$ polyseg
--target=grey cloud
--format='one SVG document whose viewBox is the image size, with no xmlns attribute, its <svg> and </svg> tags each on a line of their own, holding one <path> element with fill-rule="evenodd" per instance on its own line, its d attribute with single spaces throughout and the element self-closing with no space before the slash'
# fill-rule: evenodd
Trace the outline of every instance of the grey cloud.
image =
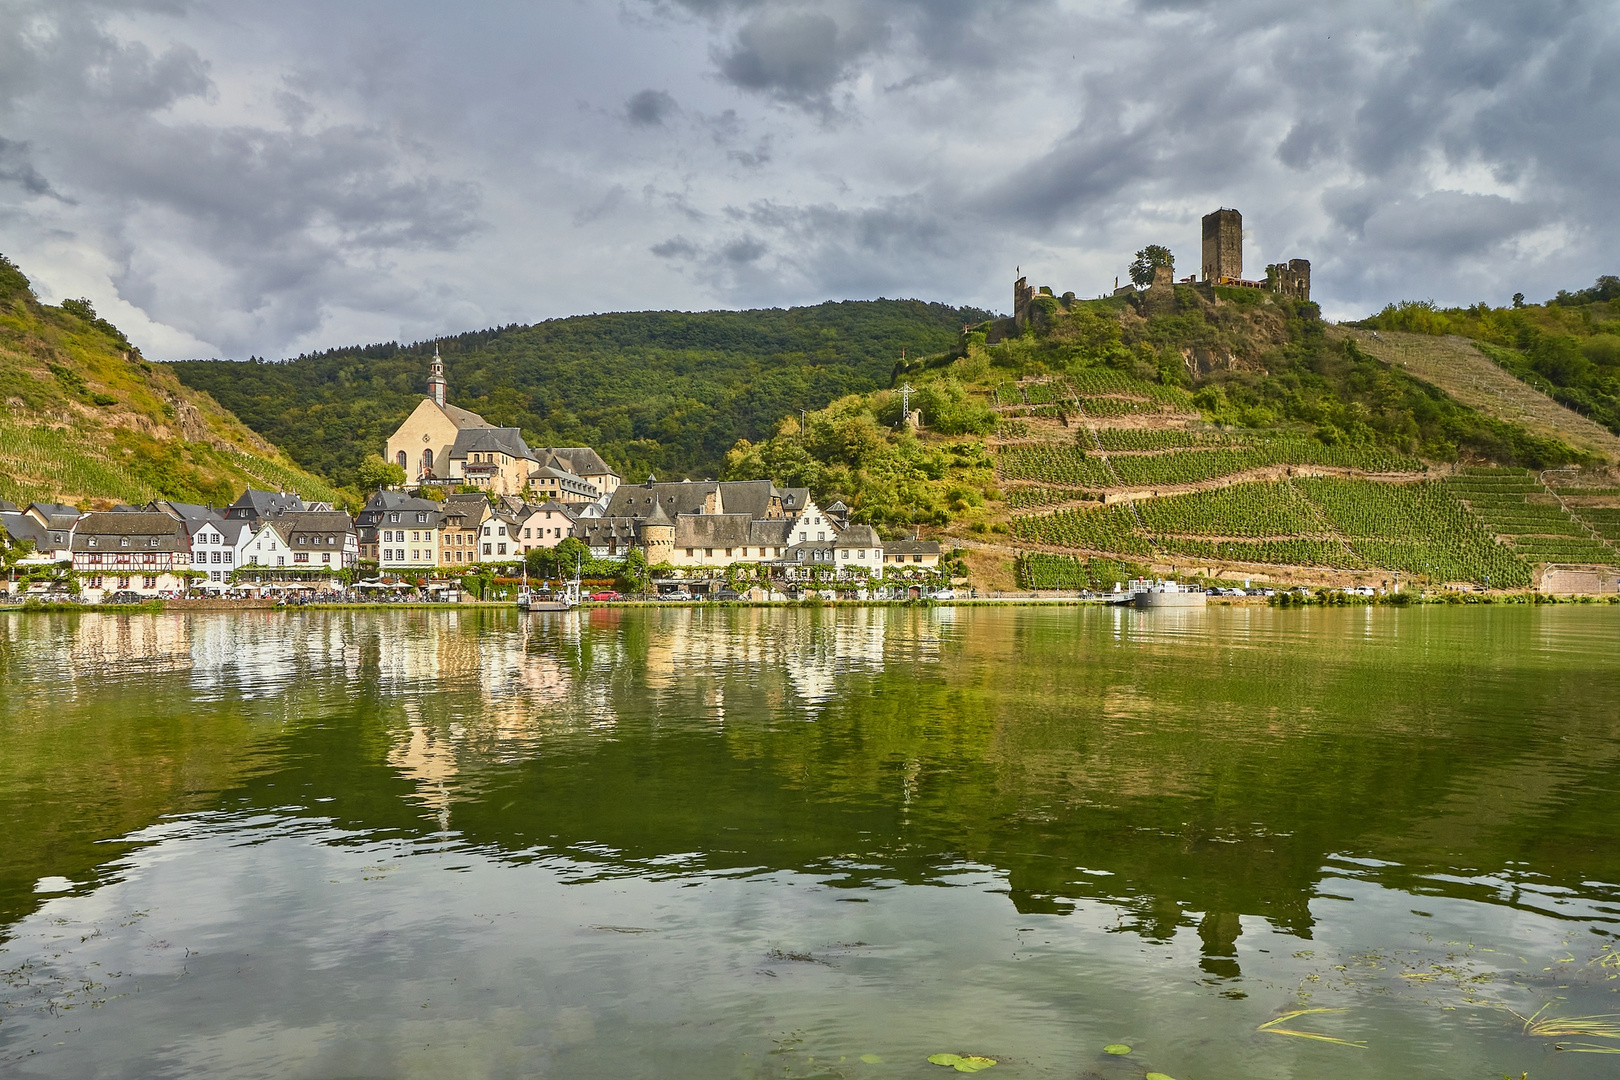
<svg viewBox="0 0 1620 1080">
<path fill-rule="evenodd" d="M 764 257 L 768 249 L 761 242 L 751 237 L 743 237 L 721 246 L 720 256 L 728 263 L 735 265 L 745 265 L 754 263 Z"/>
<path fill-rule="evenodd" d="M 883 43 L 889 31 L 881 20 L 861 15 L 841 22 L 827 11 L 796 9 L 768 9 L 753 16 L 739 29 L 730 47 L 715 58 L 723 77 L 743 89 L 764 92 L 780 100 L 825 113 L 830 109 L 830 93 L 850 72 L 855 61 Z"/>
<path fill-rule="evenodd" d="M 43 195 L 61 199 L 60 195 L 53 189 L 48 181 L 33 165 L 28 154 L 29 144 L 13 141 L 0 137 L 0 182 L 16 183 L 31 195 Z"/>
<path fill-rule="evenodd" d="M 626 105 L 625 115 L 631 124 L 638 126 L 662 126 L 666 118 L 677 114 L 679 108 L 674 98 L 668 92 L 645 89 L 632 95 Z"/>
<path fill-rule="evenodd" d="M 1544 216 L 1540 209 L 1496 195 L 1467 194 L 1455 191 L 1439 191 L 1379 206 L 1367 218 L 1362 230 L 1367 242 L 1389 251 L 1415 251 L 1446 258 L 1480 254 L 1542 224 Z"/>
<path fill-rule="evenodd" d="M 696 258 L 699 253 L 699 248 L 691 241 L 683 236 L 676 236 L 652 246 L 649 250 L 655 255 L 661 258 L 689 260 Z"/>
</svg>

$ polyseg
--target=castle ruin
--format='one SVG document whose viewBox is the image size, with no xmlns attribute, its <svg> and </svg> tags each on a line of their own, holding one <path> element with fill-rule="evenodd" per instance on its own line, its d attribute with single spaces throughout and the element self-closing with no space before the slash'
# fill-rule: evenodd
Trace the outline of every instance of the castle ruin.
<svg viewBox="0 0 1620 1080">
<path fill-rule="evenodd" d="M 1215 284 L 1225 284 L 1242 280 L 1242 215 L 1235 209 L 1222 208 L 1202 218 L 1202 280 Z"/>
</svg>

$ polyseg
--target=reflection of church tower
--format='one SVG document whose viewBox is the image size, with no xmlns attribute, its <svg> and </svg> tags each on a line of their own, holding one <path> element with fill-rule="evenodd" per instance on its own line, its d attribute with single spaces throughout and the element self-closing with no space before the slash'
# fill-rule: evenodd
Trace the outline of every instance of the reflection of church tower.
<svg viewBox="0 0 1620 1080">
<path fill-rule="evenodd" d="M 675 525 L 664 510 L 661 502 L 655 498 L 653 510 L 639 525 L 640 538 L 648 565 L 653 566 L 672 561 L 674 548 Z"/>
<path fill-rule="evenodd" d="M 430 373 L 428 381 L 429 394 L 437 405 L 442 409 L 446 403 L 447 383 L 445 379 L 443 363 L 436 345 L 435 353 L 430 365 Z"/>
</svg>

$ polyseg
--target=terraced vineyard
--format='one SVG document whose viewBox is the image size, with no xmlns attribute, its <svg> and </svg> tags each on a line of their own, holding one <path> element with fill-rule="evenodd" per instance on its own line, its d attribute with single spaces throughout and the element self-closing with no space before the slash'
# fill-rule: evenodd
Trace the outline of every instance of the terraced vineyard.
<svg viewBox="0 0 1620 1080">
<path fill-rule="evenodd" d="M 1505 537 L 1515 552 L 1530 562 L 1620 565 L 1614 546 L 1592 535 L 1595 529 L 1565 510 L 1535 475 L 1523 470 L 1480 468 L 1446 480 L 1447 486 L 1454 496 L 1465 501 L 1474 515 L 1496 536 Z"/>
<path fill-rule="evenodd" d="M 1121 503 L 1097 510 L 1073 510 L 1015 519 L 1013 534 L 1035 543 L 1141 557 L 1156 551 L 1158 559 L 1282 565 L 1347 570 L 1383 569 L 1440 581 L 1469 581 L 1509 588 L 1530 585 L 1535 552 L 1505 545 L 1441 482 L 1394 483 L 1355 479 L 1319 478 L 1239 484 L 1217 490 L 1142 500 L 1136 505 L 1142 523 Z"/>
<path fill-rule="evenodd" d="M 1081 558 L 1027 551 L 1019 556 L 1016 565 L 1017 580 L 1021 587 L 1035 589 L 1072 589 L 1111 590 L 1115 584 L 1150 575 L 1148 569 L 1138 564 L 1102 558 Z"/>
<path fill-rule="evenodd" d="M 1326 466 L 1381 473 L 1417 472 L 1423 469 L 1422 461 L 1386 448 L 1356 445 L 1329 445 L 1309 436 L 1287 433 L 1201 433 L 1169 430 L 1105 429 L 1096 433 L 1106 449 L 1120 449 L 1119 456 L 1111 456 L 1112 474 L 1101 457 L 1081 446 L 1056 443 L 1007 447 L 998 457 L 1002 478 L 1009 481 L 1032 481 L 1054 486 L 1111 487 L 1164 487 L 1194 484 L 1275 466 Z"/>
<path fill-rule="evenodd" d="M 1040 486 L 1022 486 L 1010 489 L 1007 493 L 1008 504 L 1015 508 L 1026 509 L 1057 505 L 1069 502 L 1090 500 L 1095 498 L 1092 492 L 1082 489 L 1063 488 Z"/>
</svg>

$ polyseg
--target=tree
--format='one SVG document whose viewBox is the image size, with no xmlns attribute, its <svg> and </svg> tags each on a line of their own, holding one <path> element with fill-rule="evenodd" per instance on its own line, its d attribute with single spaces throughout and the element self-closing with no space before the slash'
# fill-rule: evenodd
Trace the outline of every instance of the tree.
<svg viewBox="0 0 1620 1080">
<path fill-rule="evenodd" d="M 404 485 L 406 478 L 405 470 L 397 464 L 385 461 L 379 454 L 372 453 L 364 458 L 357 469 L 357 479 L 359 487 L 363 490 L 373 490 L 377 488 Z"/>
<path fill-rule="evenodd" d="M 1148 245 L 1137 253 L 1129 268 L 1131 279 L 1137 285 L 1143 287 L 1151 285 L 1156 267 L 1163 266 L 1174 269 L 1174 258 L 1169 249 L 1160 245 Z"/>
<path fill-rule="evenodd" d="M 632 548 L 626 555 L 623 568 L 618 577 L 618 584 L 620 591 L 628 595 L 641 594 L 646 591 L 648 580 L 647 562 L 644 552 L 639 548 Z"/>
</svg>

